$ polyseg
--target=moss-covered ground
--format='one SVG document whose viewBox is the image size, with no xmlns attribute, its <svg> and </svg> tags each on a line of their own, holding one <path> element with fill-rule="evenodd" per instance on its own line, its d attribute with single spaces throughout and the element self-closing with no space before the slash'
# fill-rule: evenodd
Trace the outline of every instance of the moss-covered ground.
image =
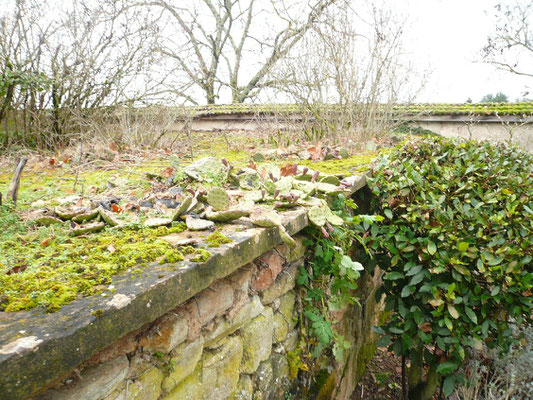
<svg viewBox="0 0 533 400">
<path fill-rule="evenodd" d="M 216 247 L 231 240 L 215 233 L 206 242 L 204 246 L 175 248 L 160 237 L 186 229 L 183 223 L 174 222 L 171 227 L 147 228 L 140 226 L 121 230 L 107 226 L 101 232 L 71 237 L 69 222 L 47 226 L 38 226 L 26 219 L 27 214 L 36 209 L 54 206 L 68 200 L 100 198 L 108 196 L 122 198 L 119 207 L 127 207 L 127 202 L 149 198 L 151 194 L 162 190 L 170 176 L 175 177 L 177 164 L 183 166 L 190 162 L 190 150 L 179 153 L 158 151 L 132 155 L 115 152 L 114 159 L 100 160 L 93 155 L 89 161 L 85 159 L 39 156 L 32 158 L 23 171 L 16 210 L 5 197 L 12 177 L 12 164 L 0 161 L 0 192 L 5 196 L 0 210 L 0 311 L 9 312 L 29 309 L 40 306 L 51 312 L 81 296 L 87 296 L 104 291 L 112 291 L 112 276 L 123 271 L 141 272 L 152 262 L 167 263 L 173 268 L 179 268 L 179 262 L 185 258 L 201 263 L 211 256 L 207 246 Z M 194 159 L 206 156 L 223 157 L 236 166 L 247 166 L 253 154 L 267 150 L 261 143 L 248 135 L 237 137 L 210 133 L 197 136 L 193 151 Z M 291 161 L 331 174 L 353 174 L 361 171 L 378 153 L 353 154 L 347 158 L 322 161 L 298 160 L 279 151 L 269 161 L 282 166 Z"/>
</svg>

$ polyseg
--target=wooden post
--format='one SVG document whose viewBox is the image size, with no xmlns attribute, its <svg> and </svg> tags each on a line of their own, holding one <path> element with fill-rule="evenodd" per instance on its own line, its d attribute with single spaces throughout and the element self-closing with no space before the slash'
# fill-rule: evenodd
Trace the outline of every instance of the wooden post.
<svg viewBox="0 0 533 400">
<path fill-rule="evenodd" d="M 22 171 L 28 160 L 27 156 L 20 159 L 16 159 L 16 166 L 14 175 L 9 189 L 7 197 L 12 199 L 15 206 L 16 207 L 17 200 L 18 196 L 18 192 L 20 184 L 20 180 Z"/>
</svg>

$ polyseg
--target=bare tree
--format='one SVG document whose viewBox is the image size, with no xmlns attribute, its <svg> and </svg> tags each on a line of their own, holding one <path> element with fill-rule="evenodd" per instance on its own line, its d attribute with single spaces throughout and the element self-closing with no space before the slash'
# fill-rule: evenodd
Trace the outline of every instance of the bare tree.
<svg viewBox="0 0 533 400">
<path fill-rule="evenodd" d="M 122 7 L 122 0 L 111 0 L 104 2 L 85 0 L 55 1 L 33 0 L 9 0 L 8 7 L 0 17 L 0 59 L 3 65 L 0 76 L 14 76 L 15 71 L 20 82 L 25 76 L 25 81 L 7 88 L 3 103 L 10 103 L 14 111 L 11 118 L 17 128 L 21 120 L 25 131 L 31 131 L 36 139 L 46 145 L 67 144 L 70 139 L 93 128 L 94 111 L 107 112 L 107 107 L 134 104 L 154 92 L 159 82 L 148 80 L 148 68 L 154 58 L 152 48 L 158 36 L 149 17 L 141 10 L 130 10 Z M 25 84 L 29 77 L 42 78 L 47 82 L 46 91 L 41 86 Z"/>
<path fill-rule="evenodd" d="M 323 12 L 338 0 L 314 0 L 307 3 L 302 1 L 272 0 L 265 1 L 249 0 L 201 0 L 186 3 L 166 0 L 134 1 L 133 5 L 162 9 L 170 17 L 171 27 L 167 28 L 167 37 L 158 50 L 176 64 L 174 71 L 182 72 L 181 77 L 191 83 L 183 89 L 175 92 L 194 104 L 198 104 L 194 90 L 200 91 L 207 104 L 214 104 L 224 91 L 229 91 L 232 102 L 238 103 L 243 102 L 255 95 L 265 86 L 265 79 L 276 64 L 288 54 L 291 50 L 318 21 Z M 242 70 L 245 63 L 246 71 Z"/>
<path fill-rule="evenodd" d="M 496 13 L 496 29 L 494 33 L 488 37 L 487 44 L 483 50 L 483 57 L 484 61 L 493 65 L 499 69 L 523 76 L 533 78 L 533 5 L 530 1 L 516 0 L 513 4 L 499 4 L 495 7 Z"/>
<path fill-rule="evenodd" d="M 322 22 L 315 25 L 311 33 L 304 38 L 292 56 L 288 58 L 276 71 L 276 86 L 280 92 L 288 94 L 290 101 L 299 104 L 314 117 L 315 129 L 320 134 L 353 133 L 362 136 L 381 133 L 391 126 L 394 106 L 398 101 L 410 102 L 423 86 L 425 79 L 417 76 L 412 68 L 403 58 L 403 20 L 395 20 L 393 13 L 381 4 L 360 1 L 356 10 L 351 7 L 349 2 L 340 7 L 329 9 L 322 16 Z M 279 92 L 274 91 L 273 96 L 279 98 Z"/>
</svg>

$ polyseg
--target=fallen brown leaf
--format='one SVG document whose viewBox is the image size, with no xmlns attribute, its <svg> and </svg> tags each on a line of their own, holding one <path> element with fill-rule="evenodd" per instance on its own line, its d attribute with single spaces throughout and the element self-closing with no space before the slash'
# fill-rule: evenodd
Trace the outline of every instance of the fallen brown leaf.
<svg viewBox="0 0 533 400">
<path fill-rule="evenodd" d="M 122 213 L 123 211 L 123 209 L 119 206 L 116 204 L 111 204 L 111 208 L 113 212 L 118 213 Z"/>
<path fill-rule="evenodd" d="M 53 237 L 49 237 L 45 239 L 40 243 L 41 247 L 45 247 L 49 245 L 50 241 L 54 238 Z"/>
</svg>

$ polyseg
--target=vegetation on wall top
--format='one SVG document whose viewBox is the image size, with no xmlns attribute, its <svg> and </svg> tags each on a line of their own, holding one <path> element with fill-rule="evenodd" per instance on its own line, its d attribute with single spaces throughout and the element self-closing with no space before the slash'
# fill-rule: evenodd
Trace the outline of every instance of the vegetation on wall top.
<svg viewBox="0 0 533 400">
<path fill-rule="evenodd" d="M 451 103 L 419 104 L 397 104 L 392 107 L 392 112 L 396 114 L 409 116 L 414 115 L 469 115 L 473 116 L 480 115 L 513 115 L 518 116 L 533 115 L 533 102 L 519 102 L 515 103 L 499 102 L 484 102 L 482 103 L 465 103 L 461 104 Z M 274 114 L 279 113 L 283 114 L 298 113 L 306 110 L 306 106 L 297 104 L 241 104 L 227 104 L 203 106 L 196 106 L 188 108 L 188 113 L 194 117 L 213 115 L 236 114 Z M 315 106 L 322 108 L 326 111 L 334 112 L 342 109 L 342 105 L 330 104 Z M 386 112 L 390 112 L 390 108 L 386 108 Z"/>
</svg>

